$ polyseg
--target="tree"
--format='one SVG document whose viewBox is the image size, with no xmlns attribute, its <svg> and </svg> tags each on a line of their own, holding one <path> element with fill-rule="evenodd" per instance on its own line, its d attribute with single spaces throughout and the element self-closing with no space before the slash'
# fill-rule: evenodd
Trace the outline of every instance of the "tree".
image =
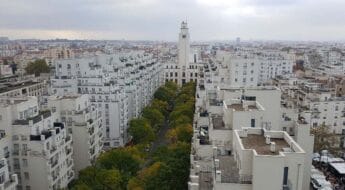
<svg viewBox="0 0 345 190">
<path fill-rule="evenodd" d="M 191 125 L 189 124 L 185 124 L 169 130 L 166 136 L 169 140 L 171 143 L 175 143 L 179 141 L 188 143 L 190 142 L 193 135 L 193 129 Z"/>
<path fill-rule="evenodd" d="M 171 122 L 176 121 L 179 117 L 184 116 L 186 116 L 192 120 L 194 113 L 194 107 L 193 103 L 187 103 L 178 106 L 172 111 L 169 117 L 170 121 Z"/>
<path fill-rule="evenodd" d="M 151 102 L 151 107 L 156 109 L 160 111 L 164 116 L 167 116 L 168 115 L 168 111 L 169 105 L 166 101 L 164 101 L 157 99 L 153 99 L 152 104 Z"/>
<path fill-rule="evenodd" d="M 166 168 L 165 164 L 161 162 L 155 162 L 155 163 L 148 167 L 143 169 L 139 172 L 138 173 L 137 177 L 131 179 L 128 184 L 127 189 L 132 190 L 142 190 L 146 189 L 155 190 L 155 189 L 159 190 L 164 189 L 168 189 L 168 188 L 165 184 L 166 179 L 163 179 L 163 175 L 162 177 L 163 171 L 161 170 Z"/>
<path fill-rule="evenodd" d="M 165 83 L 165 87 L 171 90 L 176 92 L 177 91 L 179 87 L 178 86 L 175 82 L 169 81 Z"/>
<path fill-rule="evenodd" d="M 128 130 L 128 132 L 132 137 L 133 142 L 136 144 L 137 144 L 141 143 L 146 144 L 154 140 L 155 138 L 154 132 L 148 121 L 145 119 L 132 119 L 130 122 L 130 126 Z"/>
<path fill-rule="evenodd" d="M 164 115 L 158 110 L 152 107 L 145 107 L 143 110 L 142 116 L 149 121 L 151 126 L 156 130 L 154 131 L 158 131 L 159 127 L 163 125 L 164 121 Z"/>
<path fill-rule="evenodd" d="M 174 128 L 180 125 L 192 123 L 192 119 L 185 115 L 181 115 L 174 120 L 170 121 L 170 125 L 168 125 L 172 128 Z"/>
<path fill-rule="evenodd" d="M 79 177 L 72 189 L 77 190 L 101 190 L 106 189 L 115 190 L 119 190 L 121 186 L 122 177 L 120 173 L 117 169 L 113 169 L 109 170 L 98 168 L 95 166 L 89 166 L 79 172 Z"/>
<path fill-rule="evenodd" d="M 31 74 L 35 74 L 35 76 L 39 76 L 42 73 L 48 73 L 50 72 L 50 68 L 49 67 L 44 59 L 39 59 L 37 60 L 33 61 L 35 62 L 30 62 L 25 69 L 26 71 L 26 73 Z"/>
<path fill-rule="evenodd" d="M 97 176 L 97 180 L 105 187 L 107 188 L 105 189 L 110 189 L 115 190 L 120 189 L 122 178 L 121 180 L 121 175 L 119 171 L 115 169 L 108 170 L 102 169 L 104 170 L 100 170 Z"/>
<path fill-rule="evenodd" d="M 190 143 L 177 142 L 179 143 L 172 144 L 168 146 L 162 147 L 155 153 L 155 160 L 162 163 L 167 166 L 164 169 L 163 174 L 160 174 L 162 181 L 164 178 L 165 185 L 170 189 L 174 189 L 179 190 L 188 189 L 187 183 L 189 179 L 190 157 Z"/>
<path fill-rule="evenodd" d="M 336 146 L 339 142 L 339 140 L 335 134 L 330 132 L 330 131 L 329 127 L 324 124 L 321 124 L 323 125 L 317 127 L 313 127 L 311 130 L 311 134 L 315 135 L 314 136 L 314 152 L 319 152 L 323 150 L 327 150 L 333 153 L 338 150 L 337 149 Z"/>
<path fill-rule="evenodd" d="M 127 185 L 129 179 L 131 178 L 139 171 L 142 161 L 140 157 L 140 153 L 134 148 L 126 148 L 128 147 L 124 148 L 114 149 L 104 153 L 99 157 L 97 161 L 97 165 L 102 169 L 110 170 L 115 169 L 119 171 L 121 175 L 121 185 L 122 189 L 125 189 Z"/>
<path fill-rule="evenodd" d="M 154 94 L 154 98 L 162 101 L 168 102 L 171 107 L 171 103 L 172 103 L 175 96 L 176 92 L 164 86 L 163 86 L 159 88 L 158 89 Z"/>
</svg>

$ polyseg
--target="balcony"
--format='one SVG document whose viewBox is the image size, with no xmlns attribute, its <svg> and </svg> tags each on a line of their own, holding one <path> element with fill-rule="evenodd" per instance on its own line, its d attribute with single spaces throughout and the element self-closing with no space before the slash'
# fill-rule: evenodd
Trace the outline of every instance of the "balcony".
<svg viewBox="0 0 345 190">
<path fill-rule="evenodd" d="M 66 155 L 68 155 L 72 153 L 72 149 L 70 148 L 66 150 Z"/>
<path fill-rule="evenodd" d="M 0 169 L 4 167 L 5 167 L 6 163 L 5 164 L 5 159 L 1 159 L 3 160 L 0 160 Z"/>
<path fill-rule="evenodd" d="M 60 122 L 55 122 L 53 123 L 54 127 L 59 127 L 60 129 L 64 129 L 64 124 Z"/>
<path fill-rule="evenodd" d="M 72 160 L 68 160 L 67 163 L 67 167 L 68 167 L 72 166 L 73 162 Z"/>
<path fill-rule="evenodd" d="M 53 161 L 51 164 L 52 169 L 53 168 L 58 164 L 58 160 Z"/>
<path fill-rule="evenodd" d="M 71 136 L 69 135 L 67 135 L 65 139 L 65 141 L 66 143 L 70 141 L 71 140 Z"/>
<path fill-rule="evenodd" d="M 57 147 L 56 146 L 52 146 L 50 150 L 50 153 L 53 154 L 57 149 Z"/>
<path fill-rule="evenodd" d="M 69 171 L 71 172 L 68 174 L 68 179 L 71 180 L 74 176 L 74 172 L 73 171 Z"/>
</svg>

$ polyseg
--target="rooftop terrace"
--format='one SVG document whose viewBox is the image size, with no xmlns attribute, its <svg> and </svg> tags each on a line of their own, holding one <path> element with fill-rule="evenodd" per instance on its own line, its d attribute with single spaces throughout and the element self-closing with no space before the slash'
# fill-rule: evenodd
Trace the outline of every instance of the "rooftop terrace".
<svg viewBox="0 0 345 190">
<path fill-rule="evenodd" d="M 282 138 L 270 138 L 270 142 L 275 142 L 275 152 L 272 152 L 270 149 L 270 144 L 266 144 L 266 140 L 264 136 L 262 135 L 252 134 L 248 134 L 247 137 L 241 137 L 242 143 L 245 149 L 252 149 L 256 150 L 257 154 L 262 155 L 279 155 L 279 151 L 281 151 L 285 148 L 289 148 L 291 151 L 289 144 Z"/>
<path fill-rule="evenodd" d="M 243 104 L 239 104 L 235 103 L 236 104 L 227 105 L 228 108 L 235 109 L 235 111 L 245 111 L 244 105 Z M 248 105 L 248 109 L 254 110 L 259 109 L 254 105 Z"/>
</svg>

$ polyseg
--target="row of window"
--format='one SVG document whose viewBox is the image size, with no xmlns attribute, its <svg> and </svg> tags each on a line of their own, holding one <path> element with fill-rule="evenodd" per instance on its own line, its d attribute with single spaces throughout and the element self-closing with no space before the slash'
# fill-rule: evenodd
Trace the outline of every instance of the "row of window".
<svg viewBox="0 0 345 190">
<path fill-rule="evenodd" d="M 244 77 L 242 80 L 243 83 L 246 83 L 247 81 L 246 77 L 245 79 Z M 250 79 L 250 82 L 253 82 L 254 80 L 254 78 L 252 76 Z M 238 79 L 236 77 L 234 81 L 237 82 L 238 82 Z"/>
<path fill-rule="evenodd" d="M 175 72 L 170 72 L 170 77 L 173 77 L 175 73 L 175 77 L 178 77 L 178 72 L 173 73 Z M 186 77 L 186 73 L 184 71 L 182 74 L 182 77 Z M 168 76 L 169 78 L 169 73 L 168 72 L 165 74 L 167 78 Z M 197 77 L 198 75 L 198 73 L 194 73 L 194 76 Z M 190 73 L 190 77 L 193 77 L 193 73 Z"/>
</svg>

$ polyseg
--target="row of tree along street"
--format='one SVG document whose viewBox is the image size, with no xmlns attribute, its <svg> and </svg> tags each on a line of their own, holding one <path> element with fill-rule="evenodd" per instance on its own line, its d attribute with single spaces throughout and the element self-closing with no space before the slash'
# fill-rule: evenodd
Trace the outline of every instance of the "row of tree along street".
<svg viewBox="0 0 345 190">
<path fill-rule="evenodd" d="M 156 92 L 150 105 L 145 108 L 142 113 L 142 117 L 133 119 L 130 122 L 128 132 L 132 137 L 131 145 L 121 148 L 113 149 L 102 154 L 99 157 L 92 166 L 86 168 L 79 172 L 79 178 L 71 184 L 71 188 L 77 190 L 122 190 L 126 189 L 133 190 L 179 190 L 188 189 L 187 183 L 189 178 L 190 158 L 190 145 L 193 132 L 192 126 L 195 104 L 195 83 L 188 83 L 179 88 L 174 82 L 167 82 L 164 86 L 160 87 Z M 155 139 L 160 140 L 159 133 L 163 127 L 169 127 L 163 138 L 166 142 L 164 145 L 159 147 L 152 152 L 147 150 Z"/>
</svg>

